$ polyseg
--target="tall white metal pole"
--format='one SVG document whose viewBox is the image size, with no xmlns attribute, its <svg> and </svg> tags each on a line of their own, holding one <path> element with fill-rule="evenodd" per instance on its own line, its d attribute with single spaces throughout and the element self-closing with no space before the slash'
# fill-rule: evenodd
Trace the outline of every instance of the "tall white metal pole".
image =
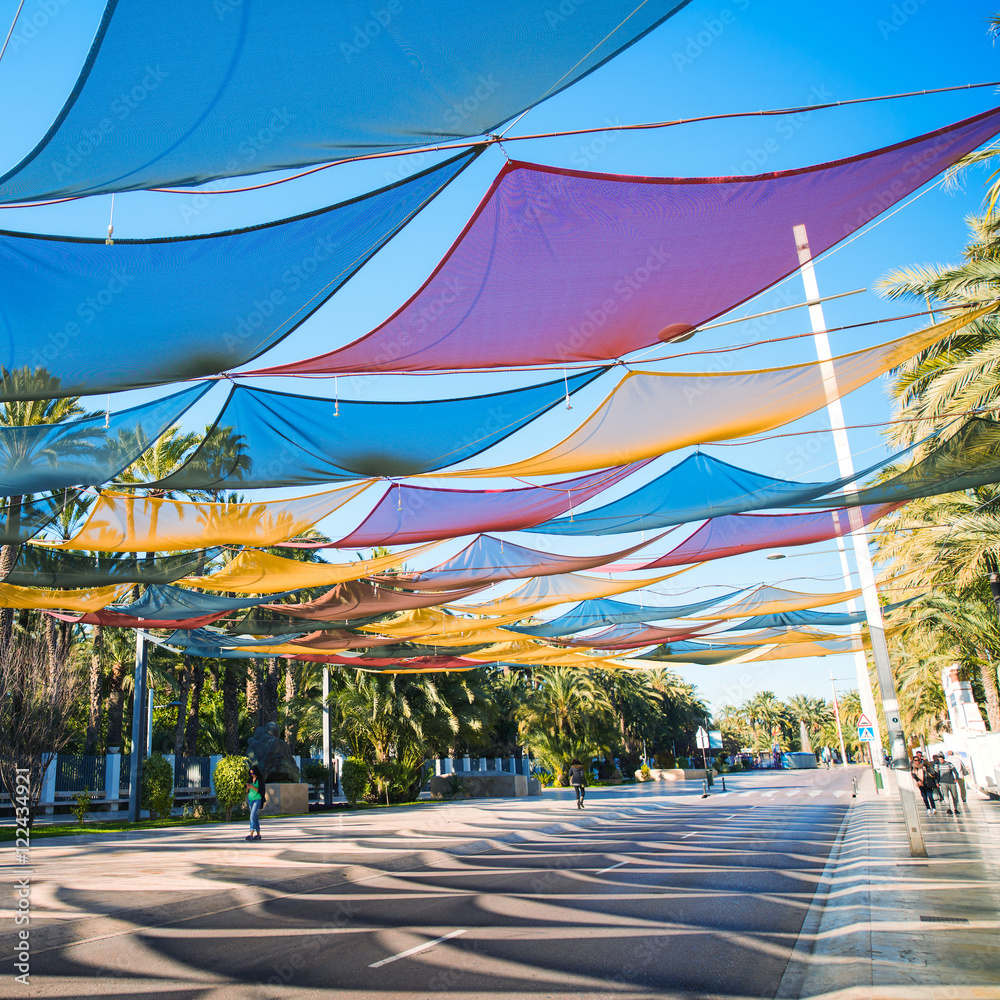
<svg viewBox="0 0 1000 1000">
<path fill-rule="evenodd" d="M 846 767 L 848 762 L 843 734 L 839 703 L 832 671 L 830 671 L 830 678 L 838 737 L 841 753 L 842 766 Z"/>
<path fill-rule="evenodd" d="M 860 511 L 856 506 L 849 508 L 851 535 L 878 680 L 880 686 L 895 774 L 905 821 L 911 856 L 926 856 L 913 783 L 909 771 L 909 761 L 884 630 L 884 626 L 868 543 L 868 534 Z M 793 232 L 825 391 L 829 415 L 841 477 L 853 480 L 854 468 L 826 326 L 805 225 L 795 225 Z M 865 712 L 876 727 L 876 736 L 880 738 L 866 665 L 858 670 L 858 684 L 864 708 L 867 689 L 870 709 Z M 847 493 L 854 489 L 854 482 L 849 482 L 844 488 Z"/>
<path fill-rule="evenodd" d="M 322 716 L 323 742 L 323 764 L 326 770 L 326 777 L 324 787 L 324 805 L 329 807 L 332 801 L 331 746 L 330 711 L 329 699 L 330 695 L 330 680 L 329 665 L 324 665 L 322 671 Z"/>
</svg>

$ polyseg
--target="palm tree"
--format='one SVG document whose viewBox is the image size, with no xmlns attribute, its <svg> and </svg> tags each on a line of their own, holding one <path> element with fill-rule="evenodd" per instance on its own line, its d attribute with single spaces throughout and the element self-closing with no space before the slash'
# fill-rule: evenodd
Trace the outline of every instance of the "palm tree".
<svg viewBox="0 0 1000 1000">
<path fill-rule="evenodd" d="M 823 725 L 830 720 L 830 709 L 825 699 L 803 695 L 797 695 L 787 699 L 786 704 L 791 715 L 798 721 L 800 728 L 800 735 L 803 751 L 808 752 L 813 751 L 812 737 L 818 735 Z"/>
</svg>

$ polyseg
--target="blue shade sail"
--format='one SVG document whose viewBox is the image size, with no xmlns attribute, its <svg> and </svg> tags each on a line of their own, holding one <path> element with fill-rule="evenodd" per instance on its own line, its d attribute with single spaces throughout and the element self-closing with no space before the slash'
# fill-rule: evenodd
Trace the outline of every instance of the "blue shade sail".
<svg viewBox="0 0 1000 1000">
<path fill-rule="evenodd" d="M 301 0 L 291 3 L 190 0 L 109 0 L 96 39 L 74 90 L 50 130 L 31 153 L 0 180 L 0 201 L 11 202 L 183 184 L 331 161 L 349 156 L 481 135 L 589 73 L 690 2 L 616 0 L 559 6 L 550 0 L 440 0 L 433 4 L 355 0 Z"/>
<path fill-rule="evenodd" d="M 129 389 L 222 372 L 256 357 L 300 325 L 471 161 L 475 154 L 465 152 L 435 167 L 377 191 L 309 214 L 265 225 L 203 236 L 117 241 L 110 247 L 100 240 L 0 232 L 0 362 L 7 370 L 29 373 L 16 386 L 4 384 L 5 398 L 45 398 Z"/>
<path fill-rule="evenodd" d="M 220 550 L 202 550 L 177 554 L 149 556 L 123 555 L 115 553 L 86 554 L 52 549 L 37 545 L 29 544 L 22 547 L 9 574 L 3 578 L 3 583 L 21 586 L 49 588 L 83 588 L 125 583 L 141 583 L 160 584 L 169 583 L 201 571 L 207 562 L 219 554 Z"/>
<path fill-rule="evenodd" d="M 186 648 L 193 647 L 197 648 L 230 649 L 237 647 L 272 646 L 277 644 L 274 637 L 250 638 L 244 635 L 232 636 L 222 632 L 201 628 L 188 630 L 175 630 L 163 641 L 167 644 Z M 307 633 L 303 631 L 296 634 L 284 636 L 283 641 L 289 641 Z"/>
<path fill-rule="evenodd" d="M 650 660 L 660 662 L 676 662 L 703 665 L 711 665 L 723 663 L 760 648 L 752 645 L 744 646 L 728 646 L 698 643 L 687 641 L 679 641 L 661 645 L 652 651 L 633 657 L 637 660 Z"/>
<path fill-rule="evenodd" d="M 164 398 L 120 411 L 62 423 L 25 426 L 0 427 L 0 495 L 19 496 L 84 485 L 98 486 L 114 478 L 130 465 L 191 406 L 212 387 L 208 382 L 194 385 Z"/>
<path fill-rule="evenodd" d="M 573 516 L 556 518 L 524 530 L 539 533 L 570 535 L 602 535 L 647 530 L 747 511 L 797 505 L 840 489 L 851 481 L 864 477 L 901 456 L 895 455 L 850 477 L 822 483 L 806 483 L 783 480 L 747 470 L 701 453 L 696 453 L 686 458 L 665 473 L 627 496 L 591 511 L 576 511 Z"/>
<path fill-rule="evenodd" d="M 821 612 L 810 610 L 799 610 L 756 616 L 724 630 L 726 632 L 787 627 L 814 626 L 819 627 L 852 625 L 863 623 L 868 619 L 864 610 L 854 613 Z"/>
<path fill-rule="evenodd" d="M 434 590 L 438 591 L 461 587 L 480 586 L 503 581 L 578 572 L 598 566 L 642 548 L 647 542 L 617 553 L 594 556 L 566 556 L 523 547 L 486 534 L 481 534 L 452 558 L 430 569 L 400 579 L 386 575 L 378 578 L 383 582 L 404 589 Z"/>
<path fill-rule="evenodd" d="M 0 544 L 20 544 L 40 533 L 49 524 L 60 516 L 65 507 L 73 505 L 74 501 L 80 494 L 74 490 L 63 490 L 47 496 L 25 496 L 17 497 L 9 503 L 0 506 Z"/>
<path fill-rule="evenodd" d="M 195 617 L 200 615 L 248 609 L 291 593 L 246 599 L 231 598 L 212 594 L 198 592 L 168 585 L 154 585 L 149 585 L 138 600 L 124 605 L 109 605 L 105 610 L 149 620 L 168 620 Z"/>
<path fill-rule="evenodd" d="M 508 626 L 506 630 L 540 638 L 553 638 L 565 636 L 599 626 L 677 619 L 694 614 L 724 602 L 738 595 L 741 591 L 734 592 L 683 606 L 669 607 L 641 606 L 608 599 L 595 599 L 582 602 L 569 612 L 540 626 Z M 696 622 L 691 628 L 698 627 Z"/>
<path fill-rule="evenodd" d="M 338 401 L 239 386 L 235 387 L 209 435 L 185 465 L 157 485 L 162 488 L 183 490 L 229 486 L 274 487 L 319 483 L 379 476 L 392 477 L 419 474 L 463 461 L 499 442 L 602 374 L 603 368 L 538 385 L 474 397 L 425 401 L 395 402 Z"/>
</svg>

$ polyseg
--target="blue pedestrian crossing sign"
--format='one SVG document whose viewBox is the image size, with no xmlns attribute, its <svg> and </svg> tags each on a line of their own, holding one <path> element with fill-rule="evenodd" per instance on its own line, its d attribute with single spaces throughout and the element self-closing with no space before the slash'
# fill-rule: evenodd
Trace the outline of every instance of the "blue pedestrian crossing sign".
<svg viewBox="0 0 1000 1000">
<path fill-rule="evenodd" d="M 857 727 L 858 733 L 858 737 L 861 742 L 874 742 L 876 738 L 873 724 L 867 718 L 863 713 L 858 720 Z"/>
</svg>

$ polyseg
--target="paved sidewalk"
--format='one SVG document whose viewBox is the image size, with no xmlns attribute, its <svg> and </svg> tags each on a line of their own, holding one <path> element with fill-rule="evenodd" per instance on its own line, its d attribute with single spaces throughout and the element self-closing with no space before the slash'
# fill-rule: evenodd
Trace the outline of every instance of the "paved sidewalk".
<svg viewBox="0 0 1000 1000">
<path fill-rule="evenodd" d="M 859 796 L 848 813 L 777 993 L 779 1000 L 820 997 L 835 1000 L 1000 1000 L 1000 805 L 981 799 L 970 787 L 969 800 L 957 818 L 940 811 L 934 816 L 921 815 L 928 858 L 910 858 L 898 795 L 876 794 L 870 771 L 862 781 Z"/>
</svg>

